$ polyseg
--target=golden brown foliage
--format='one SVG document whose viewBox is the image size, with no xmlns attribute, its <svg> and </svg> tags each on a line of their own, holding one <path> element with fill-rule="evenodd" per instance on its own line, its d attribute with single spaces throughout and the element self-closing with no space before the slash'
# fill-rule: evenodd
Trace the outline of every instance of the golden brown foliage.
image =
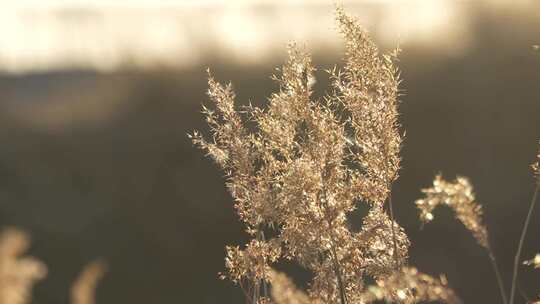
<svg viewBox="0 0 540 304">
<path fill-rule="evenodd" d="M 31 299 L 31 290 L 34 283 L 39 280 L 45 278 L 47 271 L 46 266 L 41 262 L 31 257 L 21 257 L 26 251 L 31 243 L 28 235 L 22 231 L 14 228 L 7 228 L 0 234 L 0 304 L 22 304 L 29 303 Z"/>
</svg>

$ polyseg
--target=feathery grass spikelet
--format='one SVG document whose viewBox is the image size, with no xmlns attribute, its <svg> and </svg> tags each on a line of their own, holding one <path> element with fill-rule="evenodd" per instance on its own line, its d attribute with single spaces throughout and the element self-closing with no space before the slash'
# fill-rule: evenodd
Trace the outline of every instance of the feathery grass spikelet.
<svg viewBox="0 0 540 304">
<path fill-rule="evenodd" d="M 438 279 L 432 277 L 426 274 L 420 273 L 416 268 L 410 267 L 403 267 L 401 270 L 382 280 L 378 280 L 376 285 L 369 286 L 363 294 L 361 303 L 371 303 L 377 300 L 396 303 L 415 303 L 441 301 L 445 303 L 461 303 L 460 299 L 448 285 L 446 278 L 442 276 Z"/>
<path fill-rule="evenodd" d="M 433 182 L 433 187 L 421 190 L 425 194 L 425 198 L 419 199 L 415 202 L 420 212 L 421 221 L 428 222 L 434 219 L 433 210 L 440 205 L 447 205 L 454 211 L 456 216 L 473 235 L 477 242 L 483 247 L 489 250 L 488 234 L 487 229 L 482 220 L 482 207 L 475 200 L 472 186 L 466 177 L 457 177 L 455 181 L 451 182 L 446 181 L 438 174 Z"/>
<path fill-rule="evenodd" d="M 274 240 L 267 242 L 252 240 L 243 251 L 238 247 L 227 246 L 226 251 L 227 249 L 226 265 L 228 272 L 225 276 L 229 278 L 234 282 L 238 282 L 244 278 L 254 281 L 259 280 L 269 281 L 269 274 L 271 269 L 267 264 L 277 261 L 280 256 L 281 252 L 280 244 Z"/>
<path fill-rule="evenodd" d="M 347 119 L 347 125 L 352 132 L 351 136 L 354 140 L 351 155 L 352 160 L 364 170 L 353 172 L 353 181 L 357 192 L 361 194 L 362 199 L 375 203 L 381 204 L 385 202 L 390 192 L 391 183 L 397 178 L 400 165 L 399 152 L 401 148 L 402 140 L 399 129 L 397 104 L 398 100 L 399 73 L 394 63 L 396 59 L 395 53 L 380 55 L 376 46 L 357 20 L 345 14 L 342 8 L 337 7 L 337 19 L 340 30 L 345 39 L 346 58 L 344 70 L 332 72 L 333 85 L 338 93 L 337 99 L 350 115 Z"/>
</svg>

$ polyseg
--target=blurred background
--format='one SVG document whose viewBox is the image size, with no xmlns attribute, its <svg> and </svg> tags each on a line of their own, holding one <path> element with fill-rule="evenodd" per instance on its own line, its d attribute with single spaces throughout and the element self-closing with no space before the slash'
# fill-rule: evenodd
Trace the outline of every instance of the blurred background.
<svg viewBox="0 0 540 304">
<path fill-rule="evenodd" d="M 343 57 L 340 36 L 334 29 L 332 0 L 240 0 L 158 1 L 8 0 L 0 3 L 0 225 L 20 227 L 30 233 L 33 241 L 30 254 L 44 261 L 49 267 L 48 277 L 35 286 L 33 303 L 68 303 L 70 286 L 83 266 L 98 257 L 106 260 L 110 269 L 97 289 L 97 303 L 242 303 L 242 292 L 230 282 L 218 280 L 218 272 L 224 271 L 224 245 L 242 245 L 247 237 L 233 210 L 231 198 L 225 188 L 223 174 L 190 143 L 186 134 L 196 129 L 208 133 L 199 109 L 206 102 L 206 67 L 210 67 L 218 80 L 233 83 L 241 105 L 250 101 L 261 106 L 277 87 L 270 77 L 284 59 L 286 43 L 295 40 L 312 52 L 317 68 L 317 96 L 324 95 L 329 80 L 324 70 L 340 63 Z M 531 47 L 540 43 L 540 1 L 344 0 L 346 9 L 360 18 L 384 51 L 401 46 L 402 96 L 401 119 L 406 135 L 401 176 L 394 188 L 396 216 L 411 238 L 410 263 L 430 274 L 446 273 L 449 281 L 467 303 L 499 303 L 497 285 L 485 253 L 447 209 L 437 210 L 435 221 L 421 229 L 414 203 L 439 171 L 450 180 L 458 174 L 470 177 L 483 208 L 494 248 L 508 285 L 519 235 L 534 188 L 530 166 L 538 150 L 540 135 L 540 52 Z M 540 209 L 535 212 L 523 252 L 523 260 L 540 251 Z M 534 298 L 540 293 L 540 273 L 523 266 L 520 282 L 524 295 Z M 301 287 L 309 276 L 300 269 L 284 265 Z"/>
</svg>

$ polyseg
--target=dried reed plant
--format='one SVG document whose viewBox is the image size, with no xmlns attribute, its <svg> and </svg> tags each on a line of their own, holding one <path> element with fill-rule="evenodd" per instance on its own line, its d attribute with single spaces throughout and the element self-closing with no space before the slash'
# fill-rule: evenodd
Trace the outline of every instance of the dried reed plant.
<svg viewBox="0 0 540 304">
<path fill-rule="evenodd" d="M 329 71 L 333 89 L 323 100 L 312 100 L 313 68 L 308 54 L 293 44 L 289 46 L 289 58 L 276 78 L 281 90 L 271 96 L 267 110 L 251 106 L 235 110 L 233 86 L 219 84 L 210 75 L 208 95 L 214 104 L 214 109 L 202 108 L 213 135 L 208 140 L 195 131 L 190 137 L 226 172 L 228 190 L 234 199 L 237 212 L 253 239 L 243 247 L 227 247 L 226 272 L 221 276 L 241 285 L 248 303 L 370 303 L 380 300 L 411 303 L 426 300 L 441 300 L 451 304 L 461 302 L 444 280 L 430 277 L 406 266 L 410 242 L 404 230 L 393 219 L 391 193 L 392 184 L 398 177 L 402 137 L 398 120 L 399 73 L 395 65 L 397 53 L 381 54 L 359 22 L 337 7 L 336 20 L 345 41 L 345 64 L 343 70 Z M 276 273 L 271 266 L 281 259 L 295 261 L 314 274 L 306 294 L 300 291 L 282 274 Z M 350 231 L 347 217 L 359 204 L 367 204 L 370 209 L 359 232 Z M 252 121 L 258 129 L 252 133 L 246 125 Z M 366 282 L 371 277 L 377 284 L 369 287 Z M 268 291 L 268 283 L 272 284 L 272 297 Z"/>
<path fill-rule="evenodd" d="M 221 85 L 210 76 L 208 94 L 214 105 L 214 109 L 202 108 L 213 135 L 208 140 L 196 131 L 190 136 L 194 143 L 206 152 L 226 172 L 227 186 L 234 200 L 237 212 L 253 239 L 244 246 L 227 246 L 226 272 L 220 276 L 241 285 L 247 303 L 257 304 L 358 303 L 374 303 L 378 301 L 405 303 L 432 301 L 460 303 L 460 299 L 449 287 L 445 277 L 433 278 L 407 265 L 409 241 L 405 232 L 393 219 L 391 189 L 400 168 L 399 154 L 403 138 L 398 120 L 399 73 L 395 65 L 398 51 L 382 55 L 359 22 L 337 7 L 336 16 L 338 27 L 345 40 L 345 63 L 342 71 L 335 68 L 329 72 L 333 90 L 321 100 L 312 100 L 312 86 L 315 81 L 310 56 L 292 43 L 289 47 L 289 56 L 279 75 L 274 77 L 281 89 L 271 96 L 267 109 L 250 106 L 235 110 L 235 95 L 231 85 Z M 476 201 L 472 186 L 467 178 L 459 177 L 453 182 L 445 181 L 439 174 L 433 182 L 433 186 L 422 190 L 426 197 L 415 201 L 424 224 L 434 219 L 433 210 L 440 205 L 446 205 L 454 211 L 456 217 L 472 234 L 479 245 L 485 249 L 493 267 L 503 303 L 513 304 L 521 251 L 540 184 L 540 165 L 537 161 L 533 166 L 537 185 L 518 246 L 509 301 L 489 239 L 488 230 L 482 219 L 482 208 Z M 294 261 L 313 273 L 307 292 L 297 289 L 287 276 L 273 269 L 273 265 L 283 259 Z M 363 218 L 360 232 L 350 231 L 347 215 L 359 204 L 367 204 L 370 212 Z M 540 254 L 528 263 L 540 268 Z M 257 126 L 253 133 L 247 125 L 251 123 Z M 376 280 L 372 286 L 366 283 L 369 279 Z"/>
</svg>

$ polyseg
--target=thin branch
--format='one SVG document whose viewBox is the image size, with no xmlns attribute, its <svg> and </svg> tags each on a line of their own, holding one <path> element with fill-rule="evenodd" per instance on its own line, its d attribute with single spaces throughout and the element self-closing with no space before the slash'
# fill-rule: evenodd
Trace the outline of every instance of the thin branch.
<svg viewBox="0 0 540 304">
<path fill-rule="evenodd" d="M 393 242 L 394 251 L 393 254 L 395 259 L 396 269 L 398 271 L 401 266 L 400 255 L 399 255 L 396 235 L 394 227 L 394 216 L 393 209 L 392 196 L 390 192 L 389 199 L 389 207 L 391 223 L 391 230 Z"/>
<path fill-rule="evenodd" d="M 268 289 L 266 280 L 262 279 L 263 291 L 263 297 L 268 298 Z M 264 242 L 266 241 L 265 237 L 264 232 L 263 230 L 260 230 L 260 236 L 262 241 Z M 263 271 L 263 276 L 265 276 L 264 273 Z"/>
<path fill-rule="evenodd" d="M 539 185 L 537 185 L 531 201 L 527 216 L 523 227 L 520 239 L 515 257 L 514 262 L 511 291 L 510 296 L 510 304 L 514 304 L 514 298 L 517 279 L 519 266 L 521 258 L 521 253 L 525 238 L 527 232 L 531 217 L 538 195 Z"/>
<path fill-rule="evenodd" d="M 520 284 L 518 279 L 517 285 L 517 289 L 520 294 L 522 297 L 526 302 L 527 303 L 532 303 L 531 299 L 530 298 L 523 289 Z"/>
<path fill-rule="evenodd" d="M 335 246 L 336 242 L 332 234 L 330 232 L 331 247 L 332 252 L 331 253 L 334 266 L 334 270 L 336 274 L 338 283 L 338 287 L 340 292 L 340 296 L 341 304 L 347 304 L 346 294 L 342 278 L 341 270 L 340 268 L 336 250 L 335 251 Z M 325 219 L 327 222 L 331 232 L 333 228 L 332 220 L 328 218 L 326 211 L 328 207 L 325 203 L 323 203 L 321 207 L 319 204 L 319 208 L 325 215 Z M 326 202 L 327 200 L 326 193 L 323 189 L 322 194 L 324 196 L 324 200 L 322 202 Z M 322 176 L 326 179 L 326 173 Z"/>
<path fill-rule="evenodd" d="M 330 234 L 331 246 L 331 253 L 334 269 L 335 274 L 336 274 L 338 286 L 340 292 L 340 296 L 341 304 L 347 304 L 346 295 L 344 286 L 342 278 L 341 269 L 339 265 L 336 249 L 335 251 L 335 241 L 332 235 L 333 234 Z M 332 222 L 327 217 L 326 220 L 328 223 L 330 230 L 332 230 Z"/>
<path fill-rule="evenodd" d="M 504 284 L 495 256 L 492 251 L 491 247 L 488 247 L 488 253 L 497 281 L 502 300 L 504 304 L 507 304 L 508 302 L 505 290 Z"/>
<path fill-rule="evenodd" d="M 259 292 L 260 288 L 259 283 L 259 281 L 257 281 L 254 283 L 253 298 L 252 303 L 255 304 L 257 304 L 260 297 Z"/>
<path fill-rule="evenodd" d="M 262 279 L 257 280 L 254 282 L 253 291 L 253 296 L 252 300 L 253 304 L 257 304 L 259 301 L 261 297 L 261 284 L 262 286 L 263 297 L 267 298 L 268 297 L 268 293 L 267 284 L 264 278 Z M 266 242 L 263 230 L 259 228 L 259 231 L 257 235 L 257 240 L 259 241 Z M 262 256 L 262 265 L 266 264 L 266 262 Z M 263 277 L 265 277 L 264 270 L 263 268 Z"/>
<path fill-rule="evenodd" d="M 343 284 L 341 272 L 338 261 L 337 260 L 337 255 L 333 242 L 331 247 L 334 265 L 334 270 L 336 273 L 338 283 L 338 287 L 340 291 L 340 299 L 342 304 L 346 304 L 347 303 L 345 290 Z"/>
</svg>

